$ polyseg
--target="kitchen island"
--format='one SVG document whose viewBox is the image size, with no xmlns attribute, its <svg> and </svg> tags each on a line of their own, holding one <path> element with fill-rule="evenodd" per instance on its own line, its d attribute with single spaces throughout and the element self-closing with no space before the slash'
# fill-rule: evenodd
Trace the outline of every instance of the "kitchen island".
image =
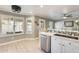
<svg viewBox="0 0 79 59">
<path fill-rule="evenodd" d="M 58 33 L 57 33 L 51 36 L 51 52 L 54 53 L 79 53 L 79 40 L 78 36 L 72 36 L 64 34 Z"/>
<path fill-rule="evenodd" d="M 61 33 L 59 33 L 55 32 L 57 33 L 53 32 L 54 33 L 46 32 L 42 32 L 38 35 L 40 36 L 39 40 L 40 38 L 40 47 L 45 49 L 42 50 L 48 51 L 51 50 L 51 53 L 79 53 L 79 37 L 78 36 L 74 36 Z M 46 37 L 42 39 L 41 37 Z"/>
</svg>

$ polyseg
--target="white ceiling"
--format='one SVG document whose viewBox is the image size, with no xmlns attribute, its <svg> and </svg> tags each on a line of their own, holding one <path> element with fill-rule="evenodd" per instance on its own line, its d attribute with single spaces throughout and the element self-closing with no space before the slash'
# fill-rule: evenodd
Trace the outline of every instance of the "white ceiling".
<svg viewBox="0 0 79 59">
<path fill-rule="evenodd" d="M 40 6 L 41 5 L 20 5 L 22 9 L 21 13 L 19 14 L 28 15 L 32 15 L 39 16 L 51 19 L 56 20 L 62 20 L 63 19 L 63 15 L 64 13 L 68 13 L 72 14 L 74 19 L 78 18 L 79 16 L 79 5 L 44 5 L 42 9 Z M 0 10 L 9 11 L 7 12 L 12 12 L 11 9 L 11 5 L 0 5 Z"/>
</svg>

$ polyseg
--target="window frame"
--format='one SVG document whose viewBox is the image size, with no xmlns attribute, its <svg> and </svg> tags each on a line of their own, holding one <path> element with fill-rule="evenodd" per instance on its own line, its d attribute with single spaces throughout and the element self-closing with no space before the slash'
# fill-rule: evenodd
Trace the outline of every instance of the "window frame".
<svg viewBox="0 0 79 59">
<path fill-rule="evenodd" d="M 33 21 L 32 22 L 33 18 L 32 17 L 28 17 L 27 19 L 26 17 L 26 34 L 33 34 Z M 27 23 L 28 25 L 27 21 L 30 20 L 31 22 L 31 26 L 32 30 L 31 28 L 32 31 L 30 32 L 31 33 L 27 32 Z"/>
<path fill-rule="evenodd" d="M 24 34 L 24 17 L 17 17 L 19 16 L 16 17 L 8 15 L 0 14 L 0 25 L 1 23 L 0 28 L 0 37 L 4 37 L 11 36 Z M 12 17 L 13 19 L 13 23 L 14 21 L 13 26 L 13 33 L 11 34 L 2 34 L 2 20 L 5 18 L 9 18 L 9 21 Z M 23 32 L 21 33 L 17 33 L 16 35 L 14 28 L 15 28 L 14 24 L 15 26 L 15 20 L 16 18 L 21 19 L 22 19 L 23 23 Z"/>
</svg>

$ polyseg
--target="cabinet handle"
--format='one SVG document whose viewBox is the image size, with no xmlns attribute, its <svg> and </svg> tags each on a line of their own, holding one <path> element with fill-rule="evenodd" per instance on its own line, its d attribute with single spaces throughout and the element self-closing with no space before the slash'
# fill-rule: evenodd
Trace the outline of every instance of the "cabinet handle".
<svg viewBox="0 0 79 59">
<path fill-rule="evenodd" d="M 64 46 L 64 44 L 59 43 L 59 45 Z"/>
<path fill-rule="evenodd" d="M 60 42 L 59 45 L 61 45 Z"/>
<path fill-rule="evenodd" d="M 61 45 L 64 46 L 64 44 Z"/>
<path fill-rule="evenodd" d="M 71 45 L 71 43 L 68 44 Z"/>
<path fill-rule="evenodd" d="M 61 45 L 61 43 L 58 44 Z"/>
</svg>

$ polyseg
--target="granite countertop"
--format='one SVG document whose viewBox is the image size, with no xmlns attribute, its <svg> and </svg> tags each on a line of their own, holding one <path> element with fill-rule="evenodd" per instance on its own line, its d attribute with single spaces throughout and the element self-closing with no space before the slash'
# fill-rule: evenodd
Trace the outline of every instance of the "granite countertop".
<svg viewBox="0 0 79 59">
<path fill-rule="evenodd" d="M 63 39 L 68 41 L 72 42 L 71 41 L 79 44 L 79 40 L 78 36 L 72 36 L 65 34 L 60 33 L 56 33 L 44 32 L 40 32 L 39 34 L 50 36 L 57 36 L 65 38 Z"/>
<path fill-rule="evenodd" d="M 57 33 L 53 35 L 58 36 L 69 38 L 73 39 L 78 40 L 78 36 L 72 36 L 65 34 Z"/>
<path fill-rule="evenodd" d="M 53 36 L 51 35 L 55 33 L 45 32 L 40 32 L 39 34 L 50 36 Z"/>
<path fill-rule="evenodd" d="M 54 36 L 52 35 L 64 37 L 72 39 L 78 40 L 79 38 L 78 36 L 72 36 L 67 34 L 57 33 L 45 32 L 40 32 L 40 34 L 50 36 Z"/>
</svg>

